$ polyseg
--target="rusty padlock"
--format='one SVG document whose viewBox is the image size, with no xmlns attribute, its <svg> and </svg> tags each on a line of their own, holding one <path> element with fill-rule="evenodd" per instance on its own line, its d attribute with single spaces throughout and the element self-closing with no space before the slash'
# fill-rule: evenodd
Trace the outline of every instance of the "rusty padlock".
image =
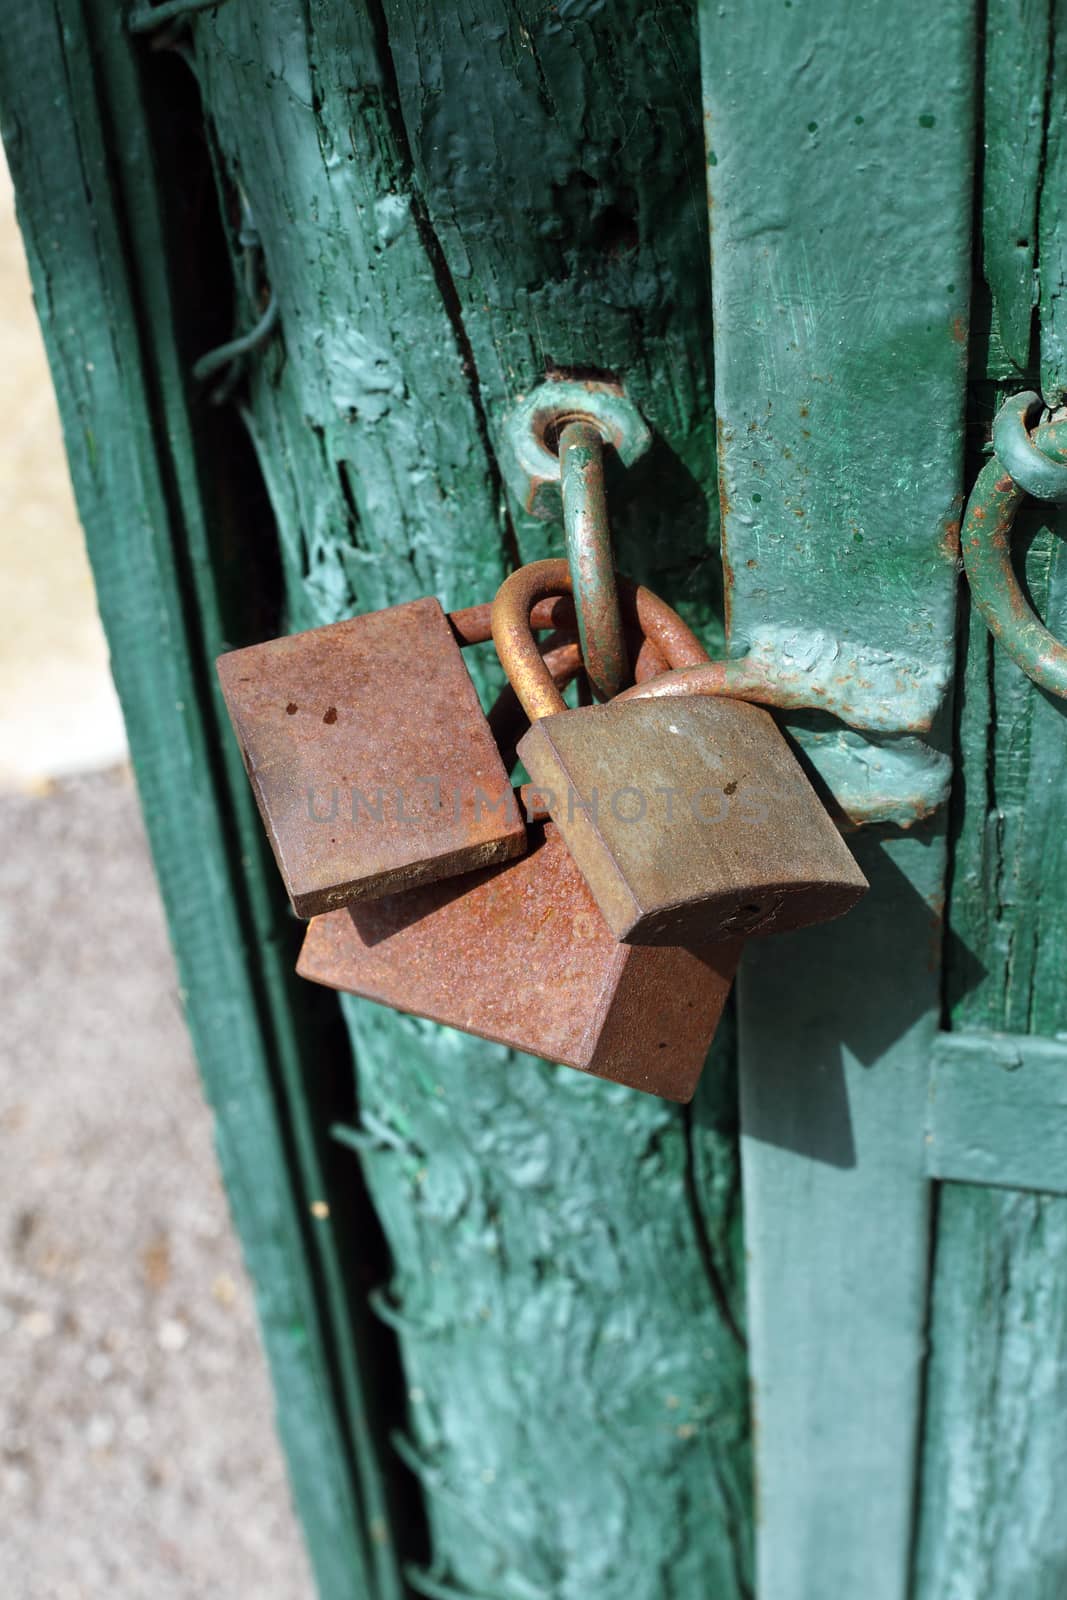
<svg viewBox="0 0 1067 1600">
<path fill-rule="evenodd" d="M 363 897 L 375 896 L 513 858 L 525 849 L 525 826 L 511 799 L 510 781 L 461 654 L 461 646 L 490 638 L 488 605 L 446 615 L 437 600 L 427 598 L 227 653 L 216 663 L 225 701 L 272 848 L 296 914 L 307 918 Z M 538 626 L 574 625 L 573 605 L 550 602 L 534 618 Z"/>
<path fill-rule="evenodd" d="M 674 1101 L 688 1101 L 694 1093 L 707 1051 L 729 992 L 741 947 L 734 941 L 693 949 L 623 945 L 615 940 L 553 823 L 530 825 L 528 854 L 504 865 L 349 906 L 311 921 L 296 970 L 303 977 Z"/>
<path fill-rule="evenodd" d="M 528 619 L 541 596 L 570 591 L 568 563 L 551 559 L 522 568 L 505 580 L 493 605 L 493 635 L 501 661 L 532 725 L 517 749 L 616 938 L 634 944 L 698 945 L 705 940 L 791 930 L 839 916 L 851 908 L 869 886 L 769 712 L 745 701 L 696 694 L 664 700 L 629 698 L 569 711 L 539 661 Z M 625 603 L 636 607 L 643 630 L 677 668 L 708 661 L 707 654 L 679 618 L 646 590 L 620 584 Z"/>
<path fill-rule="evenodd" d="M 394 895 L 361 902 L 312 920 L 296 970 L 305 978 L 467 1031 L 534 1055 L 675 1100 L 691 1099 L 741 953 L 737 940 L 696 949 L 621 945 L 613 936 L 552 821 L 532 824 L 529 851 L 521 860 Z M 684 626 L 663 603 L 648 595 L 641 618 L 652 616 L 660 641 Z M 646 637 L 638 654 L 639 670 L 665 669 L 668 655 Z M 554 652 L 557 682 L 562 683 L 575 666 L 573 646 Z M 498 730 L 502 737 L 509 713 L 504 694 Z M 686 654 L 677 641 L 670 658 Z M 534 621 L 546 620 L 537 606 Z"/>
</svg>

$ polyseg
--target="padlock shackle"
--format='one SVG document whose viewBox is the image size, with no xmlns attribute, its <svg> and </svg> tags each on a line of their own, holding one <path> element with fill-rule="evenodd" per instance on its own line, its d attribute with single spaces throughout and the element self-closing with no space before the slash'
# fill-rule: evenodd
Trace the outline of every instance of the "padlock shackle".
<svg viewBox="0 0 1067 1600">
<path fill-rule="evenodd" d="M 492 605 L 492 635 L 500 661 L 531 723 L 568 709 L 538 650 L 530 623 L 538 602 L 550 596 L 573 593 L 567 561 L 552 559 L 532 563 L 517 570 L 504 581 Z M 635 615 L 641 633 L 657 647 L 671 668 L 680 669 L 708 663 L 707 651 L 676 612 L 650 590 L 620 577 L 618 587 L 624 611 Z"/>
<path fill-rule="evenodd" d="M 447 613 L 448 621 L 461 648 L 489 641 L 492 637 L 492 602 L 485 602 Z M 573 634 L 578 626 L 572 596 L 568 593 L 546 596 L 534 608 L 531 618 L 531 626 L 534 631 L 553 629 Z"/>
</svg>

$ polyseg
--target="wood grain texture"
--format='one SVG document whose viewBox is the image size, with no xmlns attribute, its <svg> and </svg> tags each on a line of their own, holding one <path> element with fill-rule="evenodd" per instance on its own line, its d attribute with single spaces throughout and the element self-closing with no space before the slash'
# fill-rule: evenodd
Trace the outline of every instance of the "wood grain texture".
<svg viewBox="0 0 1067 1600">
<path fill-rule="evenodd" d="M 534 1 L 469 0 L 444 8 L 387 0 L 383 10 L 408 148 L 427 214 L 462 315 L 490 438 L 497 449 L 513 401 L 543 373 L 593 371 L 618 377 L 654 432 L 653 449 L 634 469 L 614 482 L 610 510 L 617 558 L 622 570 L 657 583 L 715 646 L 719 596 L 718 517 L 710 345 L 696 333 L 710 324 L 706 207 L 699 137 L 700 98 L 692 5 L 676 0 L 652 7 L 544 6 Z M 523 559 L 560 552 L 559 531 L 533 521 L 510 506 Z"/>
<path fill-rule="evenodd" d="M 1067 1202 L 948 1183 L 941 1191 L 936 1269 L 931 1318 L 932 1351 L 916 1594 L 930 1600 L 1058 1600 L 1067 1585 L 1067 1543 L 1063 1514 L 1063 1488 L 1067 1472 L 1067 1309 L 1062 1265 L 1067 1249 Z"/>
<path fill-rule="evenodd" d="M 971 1600 L 990 1593 L 1026 1600 L 1062 1593 L 1067 1560 L 1060 1490 L 1067 1467 L 1062 1354 L 1067 1322 L 1059 1263 L 1067 1220 L 1067 1199 L 1057 1194 L 1013 1193 L 949 1182 L 941 1192 L 930 1328 L 931 1349 L 916 1592 L 920 1600 Z M 1064 705 L 1040 693 L 989 638 L 980 617 L 970 616 L 959 716 L 960 779 L 954 797 L 954 848 L 946 995 L 954 1035 L 941 1046 L 963 1065 L 985 1030 L 1038 1037 L 1017 1044 L 1025 1070 L 1003 1074 L 996 1100 L 1012 1099 L 995 1122 L 999 1142 L 1015 1127 L 1020 1136 L 988 1182 L 1014 1178 L 1024 1188 L 1056 1187 L 1055 1042 L 1067 1029 L 1067 993 L 1063 981 L 1067 860 L 1062 824 L 1067 728 Z M 1051 6 L 1053 53 L 1049 59 L 1034 9 L 1004 12 L 1004 36 L 986 39 L 988 85 L 990 51 L 1030 77 L 1036 57 L 1051 66 L 1041 91 L 1045 147 L 1039 181 L 1040 381 L 1051 401 L 1062 396 L 1062 117 L 1057 110 L 1063 95 L 1062 29 Z M 1016 563 L 1036 609 L 1061 638 L 1067 628 L 1067 575 L 1061 514 L 1029 508 L 1015 532 Z M 995 134 L 1021 142 L 1022 165 L 988 166 L 983 228 L 998 227 L 1003 250 L 1010 211 L 1024 200 L 1033 177 L 1024 128 Z M 1035 383 L 1036 370 L 1016 376 L 993 365 L 1003 394 Z M 974 1111 L 979 1078 L 961 1078 L 961 1104 Z M 951 1163 L 958 1177 L 978 1176 L 962 1168 L 959 1151 Z M 1030 1160 L 1024 1147 L 1028 1125 L 1035 1146 Z M 978 1138 L 965 1142 L 973 1162 Z M 980 413 L 996 404 L 983 394 Z"/>
<path fill-rule="evenodd" d="M 1019 375 L 1028 369 L 1037 293 L 1036 267 L 1039 193 L 1046 134 L 1046 98 L 1049 63 L 1051 0 L 988 0 L 985 19 L 983 90 L 984 158 L 981 189 L 982 211 L 982 269 L 990 290 L 1001 348 Z"/>
<path fill-rule="evenodd" d="M 990 1593 L 1026 1600 L 1062 1593 L 1067 1561 L 1061 1493 L 1067 1461 L 1062 1352 L 1067 1333 L 1061 1266 L 1067 1199 L 1059 1194 L 1015 1193 L 949 1182 L 940 1195 L 930 1328 L 930 1358 L 916 1593 L 920 1600 L 975 1600 Z M 1067 1033 L 1067 988 L 1063 981 L 1067 856 L 1062 823 L 1067 737 L 1067 707 L 1039 691 L 990 640 L 980 619 L 972 617 L 963 674 L 959 734 L 961 777 L 956 801 L 954 866 L 949 905 L 947 996 L 959 1041 L 945 1040 L 945 1049 L 969 1052 L 975 1029 L 1052 1038 Z M 1061 519 L 1033 509 L 1016 534 L 1018 561 L 1037 610 L 1062 638 L 1067 630 L 1067 569 Z M 1038 1038 L 1019 1045 L 1025 1070 L 1011 1073 L 1011 1121 L 1000 1121 L 998 1138 L 1029 1123 L 1054 1154 L 1057 1129 L 1046 1096 L 1051 1054 L 1063 1048 Z M 1015 1165 L 1002 1173 L 1029 1188 L 1041 1187 L 1047 1150 L 1038 1147 L 1030 1165 L 1017 1145 Z M 1041 1065 L 1036 1095 L 1029 1092 L 1026 1062 Z"/>
<path fill-rule="evenodd" d="M 20 5 L 7 17 L 0 53 L 4 132 L 43 330 L 55 379 L 78 505 L 86 533 L 146 820 L 178 962 L 187 1015 L 215 1116 L 219 1154 L 237 1227 L 257 1291 L 257 1307 L 279 1400 L 278 1417 L 322 1595 L 393 1594 L 388 1543 L 372 1553 L 381 1492 L 359 1408 L 346 1416 L 344 1394 L 355 1357 L 347 1318 L 338 1326 L 317 1269 L 330 1270 L 308 1232 L 308 1205 L 325 1190 L 305 1106 L 285 1101 L 303 1067 L 282 973 L 284 953 L 266 895 L 243 775 L 233 789 L 217 758 L 219 722 L 205 679 L 205 656 L 219 636 L 219 611 L 205 533 L 205 510 L 190 433 L 164 263 L 167 257 L 135 60 L 110 8 L 65 0 L 54 6 Z M 109 139 L 111 117 L 122 114 L 124 137 L 117 148 Z M 234 838 L 247 848 L 244 877 L 236 871 Z"/>
<path fill-rule="evenodd" d="M 243 192 L 263 250 L 264 275 L 281 308 L 279 335 L 249 363 L 245 409 L 277 518 L 292 627 L 434 591 L 450 606 L 488 597 L 516 548 L 538 555 L 562 533 L 509 519 L 495 450 L 511 396 L 560 366 L 617 372 L 659 432 L 647 469 L 633 472 L 617 524 L 624 560 L 657 580 L 713 638 L 717 563 L 708 348 L 692 331 L 706 301 L 706 217 L 699 196 L 699 112 L 693 16 L 681 4 L 560 14 L 489 3 L 448 11 L 274 0 L 257 8 L 232 4 L 195 23 L 196 61 L 225 204 Z M 393 1282 L 374 1297 L 402 1352 L 412 1414 L 396 1448 L 420 1480 L 431 1528 L 431 1559 L 409 1575 L 420 1594 L 528 1597 L 591 1592 L 606 1600 L 682 1600 L 703 1587 L 727 1600 L 750 1592 L 749 1468 L 744 1358 L 738 1335 L 738 1178 L 728 1052 L 721 1054 L 690 1114 L 355 1001 L 344 1006 L 356 1049 L 361 1124 L 339 1134 L 357 1147 L 395 1262 Z M 250 326 L 259 308 L 239 297 L 234 325 Z"/>
<path fill-rule="evenodd" d="M 1040 192 L 1039 230 L 1040 330 L 1040 389 L 1049 406 L 1060 406 L 1067 397 L 1067 222 L 1062 199 L 1067 178 L 1067 133 L 1064 126 L 1067 110 L 1067 6 L 1063 0 L 1050 0 L 1050 58 L 1045 103 L 1046 138 Z"/>
<path fill-rule="evenodd" d="M 848 777 L 889 800 L 936 804 L 948 774 L 943 734 L 927 735 L 942 712 L 953 669 L 956 531 L 960 503 L 973 163 L 974 15 L 971 4 L 895 7 L 890 29 L 875 4 L 748 8 L 708 0 L 701 9 L 712 228 L 717 409 L 731 646 L 808 667 L 815 705 L 884 717 L 885 747 L 902 735 L 938 757 L 937 778 L 905 760 L 888 788 L 879 741 L 846 735 L 819 713 L 788 723 L 834 793 Z M 777 1600 L 822 1600 L 830 1594 L 902 1600 L 909 1588 L 915 1450 L 918 1443 L 928 1240 L 928 1194 L 922 1152 L 927 1063 L 938 1014 L 938 915 L 945 862 L 944 832 L 935 822 L 897 839 L 870 829 L 851 839 L 873 886 L 867 900 L 841 924 L 750 948 L 739 979 L 743 1151 L 758 1484 L 758 1591 Z"/>
<path fill-rule="evenodd" d="M 926 1167 L 931 1176 L 946 1181 L 1067 1194 L 1067 1042 L 1023 1035 L 970 1032 L 939 1035 L 932 1057 Z"/>
</svg>

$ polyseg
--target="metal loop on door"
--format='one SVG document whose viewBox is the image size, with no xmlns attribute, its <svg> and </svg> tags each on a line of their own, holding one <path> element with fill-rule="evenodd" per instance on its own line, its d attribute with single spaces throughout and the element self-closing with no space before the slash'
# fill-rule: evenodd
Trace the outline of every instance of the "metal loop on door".
<svg viewBox="0 0 1067 1600">
<path fill-rule="evenodd" d="M 1028 492 L 1046 500 L 1067 501 L 1067 420 L 1044 422 L 1030 434 L 1025 422 L 1040 397 L 1027 392 L 1005 402 L 994 423 L 994 455 L 980 472 L 968 502 L 961 534 L 962 555 L 973 598 L 994 637 L 1018 665 L 1040 688 L 1067 700 L 1067 646 L 1056 639 L 1035 614 L 1016 577 L 1011 559 L 1011 537 L 1015 517 Z"/>
</svg>

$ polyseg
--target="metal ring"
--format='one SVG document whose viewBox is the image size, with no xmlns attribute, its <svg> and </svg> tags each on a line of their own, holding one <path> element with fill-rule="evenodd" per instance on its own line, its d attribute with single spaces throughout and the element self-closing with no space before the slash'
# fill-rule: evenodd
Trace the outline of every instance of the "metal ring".
<svg viewBox="0 0 1067 1600">
<path fill-rule="evenodd" d="M 586 417 L 563 419 L 558 442 L 565 537 L 585 670 L 593 693 L 601 700 L 611 699 L 622 689 L 628 674 L 628 660 L 613 559 L 604 480 L 604 440 L 596 423 Z"/>
<path fill-rule="evenodd" d="M 1027 493 L 1001 459 L 998 451 L 982 470 L 970 495 L 961 533 L 962 555 L 974 600 L 993 635 L 1022 670 L 1040 687 L 1061 698 L 1067 698 L 1067 646 L 1059 642 L 1035 615 L 1014 574 L 1011 557 L 1011 535 L 1014 518 Z M 1067 421 L 1045 423 L 1034 432 L 1034 449 L 1053 466 L 1067 461 Z M 1026 416 L 1033 402 L 1033 397 L 1021 396 L 1010 403 Z"/>
<path fill-rule="evenodd" d="M 993 443 L 995 454 L 1002 466 L 1020 487 L 1035 498 L 1060 502 L 1067 502 L 1067 465 L 1051 457 L 1036 442 L 1042 434 L 1040 427 L 1034 434 L 1028 429 L 1028 420 L 1033 410 L 1043 408 L 1043 401 L 1036 392 L 1026 391 L 1012 397 L 1001 406 L 993 422 Z"/>
</svg>

